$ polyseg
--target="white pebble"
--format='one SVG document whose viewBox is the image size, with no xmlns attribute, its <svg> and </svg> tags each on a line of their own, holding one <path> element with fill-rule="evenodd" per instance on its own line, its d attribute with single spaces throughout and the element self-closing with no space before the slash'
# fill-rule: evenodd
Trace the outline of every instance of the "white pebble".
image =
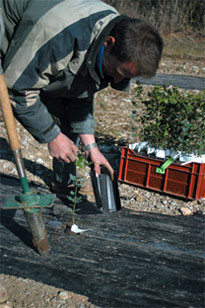
<svg viewBox="0 0 205 308">
<path fill-rule="evenodd" d="M 127 103 L 130 103 L 131 101 L 132 100 L 128 98 L 124 98 L 123 101 Z"/>
<path fill-rule="evenodd" d="M 44 161 L 40 158 L 39 158 L 35 161 L 38 163 L 44 163 Z"/>
<path fill-rule="evenodd" d="M 29 137 L 27 136 L 21 143 L 23 144 L 21 145 L 25 145 L 23 146 L 28 145 L 28 141 Z"/>
<path fill-rule="evenodd" d="M 8 162 L 5 162 L 3 165 L 3 169 L 7 169 L 10 165 L 12 163 Z"/>
<path fill-rule="evenodd" d="M 192 212 L 189 208 L 183 207 L 181 207 L 180 210 L 182 214 L 186 216 L 187 215 L 191 215 L 192 213 Z"/>
<path fill-rule="evenodd" d="M 70 298 L 70 297 L 69 293 L 65 291 L 60 291 L 62 292 L 58 292 L 60 293 L 58 294 L 61 299 L 66 299 Z"/>
</svg>

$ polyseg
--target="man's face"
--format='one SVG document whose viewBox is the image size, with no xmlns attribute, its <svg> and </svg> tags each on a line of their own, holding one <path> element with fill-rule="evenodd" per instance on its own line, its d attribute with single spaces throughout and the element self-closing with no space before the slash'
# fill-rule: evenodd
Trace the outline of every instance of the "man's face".
<svg viewBox="0 0 205 308">
<path fill-rule="evenodd" d="M 139 76 L 139 72 L 135 65 L 132 61 L 123 63 L 121 62 L 115 57 L 109 53 L 107 52 L 104 53 L 103 62 L 103 73 L 105 76 L 109 76 L 113 81 L 115 83 L 120 83 L 123 79 L 128 78 L 134 78 Z"/>
</svg>

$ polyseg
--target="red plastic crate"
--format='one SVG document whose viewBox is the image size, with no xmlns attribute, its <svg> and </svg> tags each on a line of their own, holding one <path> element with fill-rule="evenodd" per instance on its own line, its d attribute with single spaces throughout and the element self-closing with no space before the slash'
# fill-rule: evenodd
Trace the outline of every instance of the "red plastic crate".
<svg viewBox="0 0 205 308">
<path fill-rule="evenodd" d="M 156 173 L 156 168 L 161 166 L 165 161 L 159 159 L 142 156 L 137 154 L 132 150 L 127 147 L 123 147 L 122 150 L 120 162 L 119 176 L 118 179 L 119 181 L 155 191 L 173 195 L 184 198 L 188 200 L 196 200 L 200 199 L 205 198 L 205 163 L 195 163 L 193 162 L 185 165 L 181 165 L 176 163 L 172 163 L 166 170 L 165 174 L 160 174 Z"/>
</svg>

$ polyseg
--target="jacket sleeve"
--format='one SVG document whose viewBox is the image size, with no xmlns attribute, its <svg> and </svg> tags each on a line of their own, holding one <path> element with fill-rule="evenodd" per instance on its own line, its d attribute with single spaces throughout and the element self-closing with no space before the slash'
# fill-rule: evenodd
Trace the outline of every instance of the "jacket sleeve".
<svg viewBox="0 0 205 308">
<path fill-rule="evenodd" d="M 0 75 L 3 74 L 2 63 L 2 55 L 1 50 L 2 40 L 4 32 L 4 26 L 2 12 L 0 7 Z"/>
<path fill-rule="evenodd" d="M 94 134 L 94 105 L 93 100 L 94 100 L 93 96 L 87 98 L 73 99 L 69 99 L 69 101 L 67 105 L 67 109 L 68 121 L 70 122 L 70 126 L 73 133 L 80 134 Z"/>
<path fill-rule="evenodd" d="M 31 91 L 28 90 L 23 93 L 22 92 L 17 94 L 13 95 L 13 92 L 9 91 L 11 103 L 12 103 L 14 114 L 18 120 L 32 135 L 38 142 L 43 143 L 47 143 L 51 141 L 57 137 L 60 133 L 60 129 L 54 122 L 45 105 L 41 101 L 38 91 L 31 90 Z M 30 99 L 28 103 L 28 98 Z"/>
<path fill-rule="evenodd" d="M 22 124 L 33 136 L 39 143 L 48 143 L 57 137 L 60 133 L 60 129 L 54 122 L 46 107 L 41 100 L 41 91 L 51 82 L 52 78 L 67 66 L 73 54 L 73 43 L 74 39 L 67 24 L 69 21 L 53 22 L 60 5 L 62 12 L 65 11 L 64 6 L 65 2 L 60 2 L 56 6 L 57 1 L 42 1 L 40 6 L 36 1 L 23 1 L 28 4 L 17 25 L 14 32 L 3 62 L 3 69 L 9 93 L 15 116 Z M 17 8 L 20 8 L 16 0 Z"/>
</svg>

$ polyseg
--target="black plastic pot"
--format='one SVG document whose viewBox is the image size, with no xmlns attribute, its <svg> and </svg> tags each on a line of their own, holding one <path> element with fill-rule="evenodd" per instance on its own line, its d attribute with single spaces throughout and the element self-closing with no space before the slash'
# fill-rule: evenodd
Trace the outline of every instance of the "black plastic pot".
<svg viewBox="0 0 205 308">
<path fill-rule="evenodd" d="M 112 180 L 109 174 L 105 172 L 100 174 L 96 178 L 96 175 L 94 171 L 92 171 L 91 174 L 92 183 L 96 202 L 98 208 L 104 208 L 102 209 L 109 212 L 113 212 L 121 209 L 121 205 L 118 187 L 118 184 L 116 175 L 114 175 L 114 180 Z"/>
</svg>

